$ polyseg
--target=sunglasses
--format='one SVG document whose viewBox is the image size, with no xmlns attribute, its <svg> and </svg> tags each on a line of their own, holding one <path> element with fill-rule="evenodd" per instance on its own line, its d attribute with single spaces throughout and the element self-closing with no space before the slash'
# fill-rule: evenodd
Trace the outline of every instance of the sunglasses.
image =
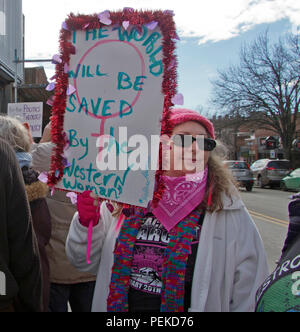
<svg viewBox="0 0 300 332">
<path fill-rule="evenodd" d="M 187 148 L 189 147 L 196 141 L 198 145 L 199 149 L 206 151 L 213 151 L 216 147 L 216 141 L 210 138 L 204 138 L 200 136 L 196 138 L 190 135 L 181 134 L 177 134 L 173 136 L 172 135 L 171 139 L 174 143 L 177 146 L 183 148 Z"/>
</svg>

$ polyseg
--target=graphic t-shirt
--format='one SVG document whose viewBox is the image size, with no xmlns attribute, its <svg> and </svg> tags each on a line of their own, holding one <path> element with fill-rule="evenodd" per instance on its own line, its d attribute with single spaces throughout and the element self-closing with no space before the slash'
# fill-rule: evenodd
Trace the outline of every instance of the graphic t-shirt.
<svg viewBox="0 0 300 332">
<path fill-rule="evenodd" d="M 296 240 L 278 265 L 276 269 L 265 281 L 258 291 L 256 300 L 257 304 L 256 309 L 257 312 L 300 312 L 300 234 Z"/>
<path fill-rule="evenodd" d="M 170 236 L 168 232 L 152 213 L 146 214 L 146 216 L 138 233 L 134 250 L 130 281 L 129 302 L 129 309 L 131 312 L 135 311 L 139 312 L 143 311 L 150 312 L 159 312 L 161 304 L 162 282 L 162 271 L 164 260 L 164 252 L 170 240 Z M 204 213 L 199 220 L 198 226 L 196 230 L 196 236 L 192 243 L 192 253 L 189 257 L 186 273 L 185 284 L 185 306 L 187 310 L 190 305 L 191 288 L 194 268 L 202 223 L 204 218 Z"/>
</svg>

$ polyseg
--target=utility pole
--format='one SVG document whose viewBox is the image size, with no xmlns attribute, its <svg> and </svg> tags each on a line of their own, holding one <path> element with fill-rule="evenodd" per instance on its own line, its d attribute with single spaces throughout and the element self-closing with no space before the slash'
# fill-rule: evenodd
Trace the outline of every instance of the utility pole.
<svg viewBox="0 0 300 332">
<path fill-rule="evenodd" d="M 18 58 L 17 49 L 15 49 L 15 61 L 14 59 L 15 64 L 15 68 L 14 83 L 14 98 L 16 104 L 18 101 L 18 89 L 17 91 L 18 87 L 17 77 L 18 63 Z"/>
</svg>

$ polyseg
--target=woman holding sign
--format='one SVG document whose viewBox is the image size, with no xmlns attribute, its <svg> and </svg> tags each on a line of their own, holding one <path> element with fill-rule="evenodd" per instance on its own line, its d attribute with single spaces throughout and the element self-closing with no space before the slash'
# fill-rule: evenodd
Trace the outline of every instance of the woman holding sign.
<svg viewBox="0 0 300 332">
<path fill-rule="evenodd" d="M 232 178 L 214 151 L 216 146 L 214 130 L 212 123 L 194 111 L 183 109 L 173 109 L 169 120 L 173 131 L 166 145 L 171 151 L 168 163 L 169 167 L 162 177 L 165 187 L 164 195 L 161 200 L 146 211 L 139 209 L 122 213 L 128 215 L 121 227 L 116 229 L 121 212 L 108 203 L 98 206 L 97 201 L 87 192 L 80 195 L 77 202 L 78 211 L 75 215 L 69 233 L 66 249 L 70 261 L 79 269 L 97 274 L 97 281 L 93 304 L 93 311 L 165 312 L 192 311 L 196 312 L 209 311 L 254 311 L 256 290 L 268 274 L 267 261 L 260 236 L 235 187 Z M 94 221 L 93 240 L 91 247 L 91 265 L 86 262 L 86 242 L 90 220 Z"/>
</svg>

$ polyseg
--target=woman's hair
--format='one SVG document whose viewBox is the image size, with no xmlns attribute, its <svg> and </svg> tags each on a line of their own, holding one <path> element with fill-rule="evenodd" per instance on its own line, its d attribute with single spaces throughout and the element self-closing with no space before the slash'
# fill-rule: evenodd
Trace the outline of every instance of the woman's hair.
<svg viewBox="0 0 300 332">
<path fill-rule="evenodd" d="M 112 216 L 116 218 L 119 218 L 121 214 L 123 209 L 122 205 L 116 202 L 111 202 L 112 206 L 113 204 L 114 210 L 112 213 Z"/>
<path fill-rule="evenodd" d="M 218 142 L 219 148 L 212 152 L 209 158 L 208 163 L 208 174 L 207 187 L 206 194 L 203 201 L 199 207 L 202 208 L 209 212 L 217 212 L 223 209 L 223 194 L 227 195 L 232 201 L 232 195 L 234 187 L 237 187 L 237 184 L 231 172 L 224 164 L 224 150 L 221 148 L 222 144 Z M 211 191 L 211 200 L 210 205 L 208 205 L 209 195 Z M 220 151 L 222 152 L 222 155 L 219 155 Z"/>
<path fill-rule="evenodd" d="M 18 152 L 29 152 L 31 147 L 31 140 L 29 134 L 27 130 L 19 120 L 10 117 L 5 115 L 0 115 L 0 137 L 8 143 L 9 143 L 14 150 Z"/>
</svg>

